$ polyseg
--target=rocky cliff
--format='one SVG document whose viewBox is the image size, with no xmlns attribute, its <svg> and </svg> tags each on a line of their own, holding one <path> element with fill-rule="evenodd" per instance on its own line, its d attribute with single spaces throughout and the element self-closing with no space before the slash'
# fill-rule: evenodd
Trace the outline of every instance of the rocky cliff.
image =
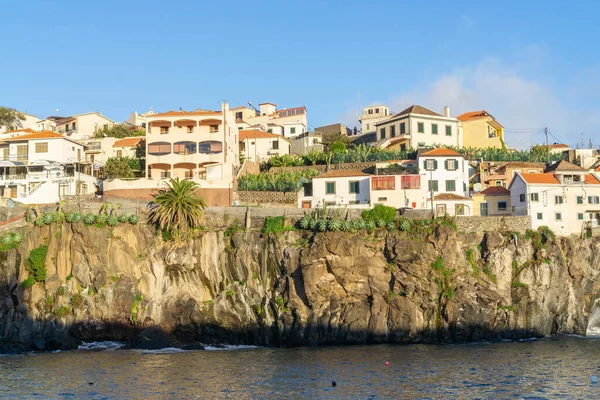
<svg viewBox="0 0 600 400">
<path fill-rule="evenodd" d="M 74 348 L 80 341 L 119 340 L 144 348 L 171 346 L 199 348 L 199 343 L 223 343 L 286 346 L 333 344 L 392 343 L 513 339 L 564 333 L 585 334 L 599 296 L 600 244 L 594 239 L 581 240 L 532 234 L 526 236 L 489 232 L 484 235 L 460 233 L 446 225 L 416 233 L 378 231 L 357 233 L 292 231 L 264 236 L 258 232 L 206 231 L 184 246 L 174 247 L 145 225 L 120 225 L 112 229 L 87 227 L 79 223 L 27 228 L 18 248 L 0 252 L 0 352 L 40 349 Z M 31 275 L 31 251 L 47 245 L 45 281 L 26 288 L 22 283 Z"/>
</svg>

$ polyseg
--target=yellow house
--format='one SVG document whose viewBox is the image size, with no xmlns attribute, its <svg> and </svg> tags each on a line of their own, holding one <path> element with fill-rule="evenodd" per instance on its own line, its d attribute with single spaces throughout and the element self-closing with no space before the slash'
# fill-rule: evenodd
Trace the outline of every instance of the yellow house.
<svg viewBox="0 0 600 400">
<path fill-rule="evenodd" d="M 476 193 L 472 194 L 474 214 L 476 216 L 500 216 L 511 215 L 511 194 L 509 190 L 501 186 L 491 186 L 484 190 Z"/>
<path fill-rule="evenodd" d="M 490 114 L 484 110 L 479 111 L 467 112 L 457 117 L 461 123 L 463 132 L 463 146 L 467 147 L 488 148 L 486 147 L 502 148 L 504 139 L 503 130 L 503 126 Z"/>
</svg>

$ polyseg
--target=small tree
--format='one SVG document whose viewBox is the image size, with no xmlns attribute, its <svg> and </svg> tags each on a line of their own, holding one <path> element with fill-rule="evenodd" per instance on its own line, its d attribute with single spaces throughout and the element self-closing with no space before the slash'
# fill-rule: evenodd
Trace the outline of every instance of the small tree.
<svg viewBox="0 0 600 400">
<path fill-rule="evenodd" d="M 131 164 L 132 159 L 125 157 L 120 157 L 116 158 L 109 158 L 106 163 L 104 169 L 104 174 L 107 179 L 111 179 L 134 178 L 134 173 Z"/>
<path fill-rule="evenodd" d="M 128 126 L 124 124 L 117 124 L 110 126 L 105 126 L 100 129 L 97 129 L 94 134 L 95 137 L 109 137 L 122 138 L 134 136 L 145 136 L 145 130 L 132 126 Z"/>
<path fill-rule="evenodd" d="M 0 106 L 0 127 L 4 126 L 8 130 L 14 130 L 18 129 L 22 127 L 21 121 L 25 120 L 25 115 L 22 113 L 12 108 Z"/>
<path fill-rule="evenodd" d="M 169 182 L 165 182 L 165 188 L 160 190 L 150 205 L 149 222 L 156 224 L 160 229 L 175 233 L 186 232 L 193 228 L 199 226 L 203 216 L 203 209 L 207 207 L 203 198 L 194 194 L 195 190 L 199 187 L 197 183 L 189 180 L 182 180 L 170 178 Z"/>
</svg>

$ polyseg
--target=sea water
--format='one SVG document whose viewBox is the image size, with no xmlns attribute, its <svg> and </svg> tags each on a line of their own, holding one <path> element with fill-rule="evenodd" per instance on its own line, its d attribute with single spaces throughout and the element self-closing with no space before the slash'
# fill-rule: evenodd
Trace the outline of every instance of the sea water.
<svg viewBox="0 0 600 400">
<path fill-rule="evenodd" d="M 282 349 L 251 347 L 208 348 L 218 351 L 183 351 L 172 349 L 155 351 L 118 350 L 119 343 L 88 343 L 76 351 L 49 353 L 36 353 L 14 356 L 0 356 L 0 398 L 157 398 L 270 398 L 523 398 L 600 398 L 600 385 L 592 383 L 591 377 L 600 375 L 600 339 L 563 336 L 530 341 L 447 345 L 384 345 Z"/>
</svg>

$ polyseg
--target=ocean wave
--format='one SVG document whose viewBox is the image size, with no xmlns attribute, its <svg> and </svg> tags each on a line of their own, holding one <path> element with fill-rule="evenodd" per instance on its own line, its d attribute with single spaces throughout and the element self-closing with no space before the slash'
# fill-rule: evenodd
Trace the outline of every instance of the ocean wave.
<svg viewBox="0 0 600 400">
<path fill-rule="evenodd" d="M 167 348 L 158 349 L 154 350 L 138 349 L 132 349 L 135 351 L 140 352 L 144 354 L 164 354 L 175 353 L 184 352 L 186 351 L 180 348 L 171 347 L 167 347 Z"/>
<path fill-rule="evenodd" d="M 205 350 L 210 351 L 218 351 L 235 350 L 256 349 L 260 348 L 259 346 L 247 345 L 223 345 L 215 346 L 207 345 L 203 345 Z"/>
<path fill-rule="evenodd" d="M 77 348 L 80 350 L 106 350 L 108 351 L 113 350 L 117 350 L 126 344 L 122 342 L 108 341 L 98 341 L 96 342 L 85 342 Z"/>
</svg>

